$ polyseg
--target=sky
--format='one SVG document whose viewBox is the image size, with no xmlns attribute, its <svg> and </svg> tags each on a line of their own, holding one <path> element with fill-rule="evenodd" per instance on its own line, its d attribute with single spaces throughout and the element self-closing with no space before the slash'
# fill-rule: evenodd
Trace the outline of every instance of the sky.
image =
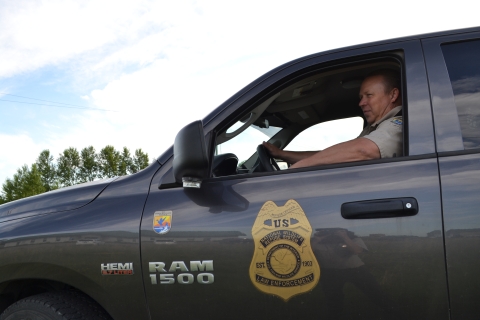
<svg viewBox="0 0 480 320">
<path fill-rule="evenodd" d="M 146 0 L 126 1 L 22 1 L 0 0 L 0 185 L 24 164 L 31 165 L 43 149 L 49 149 L 55 157 L 66 148 L 74 146 L 78 150 L 91 145 L 98 151 L 107 145 L 133 150 L 141 148 L 152 160 L 173 144 L 176 133 L 186 124 L 202 118 L 232 95 L 263 74 L 281 64 L 305 55 L 346 46 L 417 34 L 478 26 L 480 21 L 471 1 L 440 2 L 420 1 L 301 1 L 243 1 L 236 3 L 228 1 L 150 1 Z"/>
</svg>

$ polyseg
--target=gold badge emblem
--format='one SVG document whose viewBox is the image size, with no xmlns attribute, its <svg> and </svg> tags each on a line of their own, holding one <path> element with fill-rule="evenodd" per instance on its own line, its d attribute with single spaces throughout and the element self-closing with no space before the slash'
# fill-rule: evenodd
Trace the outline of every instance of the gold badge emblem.
<svg viewBox="0 0 480 320">
<path fill-rule="evenodd" d="M 310 240 L 312 233 L 312 228 L 303 210 L 295 200 L 290 200 L 282 207 L 278 207 L 273 201 L 267 201 L 260 210 L 252 228 L 252 234 L 254 241 L 255 249 L 249 272 L 251 280 L 258 289 L 263 292 L 276 295 L 287 301 L 293 296 L 310 291 L 317 285 L 320 277 L 320 268 L 311 248 Z"/>
</svg>

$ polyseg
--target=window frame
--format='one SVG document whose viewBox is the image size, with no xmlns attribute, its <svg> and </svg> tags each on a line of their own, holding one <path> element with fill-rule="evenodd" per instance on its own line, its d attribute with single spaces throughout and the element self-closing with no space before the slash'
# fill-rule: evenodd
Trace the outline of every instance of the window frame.
<svg viewBox="0 0 480 320">
<path fill-rule="evenodd" d="M 289 85 L 313 72 L 317 73 L 326 68 L 338 68 L 346 64 L 359 64 L 374 60 L 390 58 L 396 59 L 400 64 L 403 104 L 404 113 L 403 118 L 408 119 L 408 112 L 410 101 L 420 108 L 418 112 L 432 116 L 430 106 L 425 106 L 423 102 L 428 98 L 428 91 L 423 56 L 419 40 L 410 40 L 412 41 L 397 42 L 375 46 L 369 46 L 353 50 L 344 50 L 335 53 L 321 54 L 299 59 L 276 69 L 254 82 L 229 100 L 229 106 L 221 105 L 222 111 L 216 116 L 210 117 L 204 128 L 208 132 L 210 156 L 214 154 L 215 138 L 217 132 L 232 123 L 251 108 Z M 393 162 L 416 158 L 430 158 L 434 152 L 433 128 L 432 119 L 421 117 L 424 122 L 422 126 L 417 126 L 414 131 L 420 131 L 422 139 L 414 138 L 413 150 L 411 150 L 411 134 L 406 120 L 404 120 L 404 157 L 372 160 L 319 166 L 292 170 L 287 172 L 307 171 L 388 162 Z M 250 173 L 247 177 L 286 173 L 287 170 L 267 173 Z M 420 63 L 423 68 L 416 70 L 407 68 L 409 62 Z M 246 178 L 245 174 L 238 174 L 233 176 L 213 178 L 218 179 Z M 408 84 L 406 75 L 410 74 L 416 80 Z M 408 92 L 412 88 L 416 95 L 412 97 Z M 432 124 L 431 128 L 427 124 Z"/>
<path fill-rule="evenodd" d="M 441 47 L 442 45 L 475 40 L 480 40 L 480 32 L 473 32 L 471 33 L 461 34 L 439 37 L 427 38 L 422 40 L 422 44 L 424 49 L 427 69 L 435 128 L 436 147 L 439 155 L 452 155 L 452 153 L 475 153 L 480 152 L 480 148 L 464 149 L 463 139 L 460 122 L 458 115 L 457 107 L 455 103 L 453 90 Z"/>
</svg>

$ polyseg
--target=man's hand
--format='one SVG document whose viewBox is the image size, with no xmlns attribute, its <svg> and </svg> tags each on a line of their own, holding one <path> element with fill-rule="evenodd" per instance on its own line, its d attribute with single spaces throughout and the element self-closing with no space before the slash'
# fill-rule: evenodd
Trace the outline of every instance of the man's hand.
<svg viewBox="0 0 480 320">
<path fill-rule="evenodd" d="M 275 158 L 283 159 L 281 156 L 282 150 L 278 148 L 272 144 L 264 141 L 262 144 L 267 150 L 270 155 Z"/>
<path fill-rule="evenodd" d="M 262 142 L 263 145 L 267 150 L 271 157 L 278 159 L 284 160 L 288 163 L 293 164 L 301 160 L 309 157 L 318 152 L 316 151 L 306 151 L 302 152 L 290 151 L 282 150 L 272 144 L 267 142 Z"/>
</svg>

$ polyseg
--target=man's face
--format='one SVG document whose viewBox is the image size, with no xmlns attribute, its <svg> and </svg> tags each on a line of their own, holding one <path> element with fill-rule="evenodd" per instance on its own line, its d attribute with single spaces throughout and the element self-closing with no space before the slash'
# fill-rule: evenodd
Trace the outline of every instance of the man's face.
<svg viewBox="0 0 480 320">
<path fill-rule="evenodd" d="M 368 123 L 372 124 L 376 122 L 382 118 L 386 113 L 392 109 L 392 99 L 391 94 L 385 92 L 385 87 L 382 76 L 373 76 L 365 79 L 362 83 L 359 94 L 360 100 L 359 105 L 361 108 Z"/>
</svg>

